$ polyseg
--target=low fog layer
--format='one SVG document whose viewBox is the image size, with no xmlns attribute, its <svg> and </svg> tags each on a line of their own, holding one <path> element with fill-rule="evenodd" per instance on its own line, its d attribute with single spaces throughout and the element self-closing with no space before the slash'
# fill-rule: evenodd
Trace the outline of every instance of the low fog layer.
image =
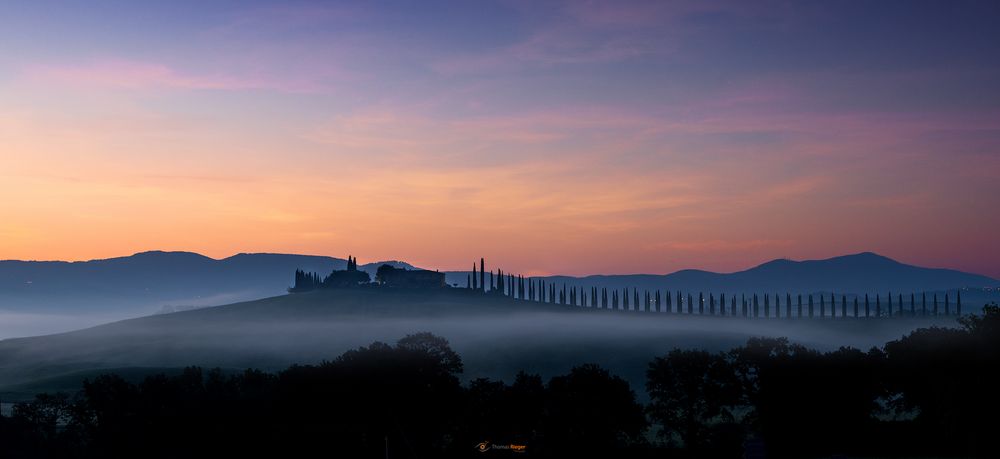
<svg viewBox="0 0 1000 459">
<path fill-rule="evenodd" d="M 823 351 L 845 346 L 867 349 L 898 338 L 918 327 L 955 324 L 954 318 L 886 319 L 753 319 L 683 316 L 654 313 L 596 311 L 465 295 L 409 295 L 368 292 L 317 292 L 129 320 L 64 334 L 0 341 L 0 388 L 79 372 L 128 367 L 178 367 L 194 365 L 232 369 L 257 368 L 276 371 L 295 363 L 315 363 L 334 358 L 346 350 L 378 341 L 393 342 L 407 334 L 426 331 L 448 338 L 466 363 L 465 378 L 486 377 L 510 380 L 519 369 L 548 376 L 561 373 L 580 363 L 597 363 L 629 379 L 638 390 L 641 386 L 648 361 L 677 347 L 725 350 L 744 344 L 750 336 L 784 337 Z"/>
</svg>

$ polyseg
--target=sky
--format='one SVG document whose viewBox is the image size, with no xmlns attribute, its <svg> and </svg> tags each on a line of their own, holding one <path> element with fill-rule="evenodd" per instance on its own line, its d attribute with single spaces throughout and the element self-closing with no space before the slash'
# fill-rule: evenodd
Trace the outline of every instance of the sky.
<svg viewBox="0 0 1000 459">
<path fill-rule="evenodd" d="M 392 258 L 442 270 L 465 269 L 481 256 L 510 272 L 527 274 L 662 273 L 688 268 L 735 272 L 774 258 L 811 259 L 871 251 L 919 265 L 960 269 L 1000 278 L 1000 26 L 1000 2 L 842 1 L 661 1 L 291 2 L 179 1 L 5 2 L 0 17 L 0 259 L 81 260 L 119 256 L 147 250 L 187 250 L 219 258 L 247 251 L 357 256 L 361 263 Z"/>
</svg>

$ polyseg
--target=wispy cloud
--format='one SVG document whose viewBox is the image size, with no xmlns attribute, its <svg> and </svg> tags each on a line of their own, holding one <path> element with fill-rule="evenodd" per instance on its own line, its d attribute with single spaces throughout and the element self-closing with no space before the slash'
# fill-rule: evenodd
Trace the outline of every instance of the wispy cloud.
<svg viewBox="0 0 1000 459">
<path fill-rule="evenodd" d="M 90 62 L 76 65 L 58 64 L 33 64 L 25 66 L 23 74 L 31 82 L 69 86 L 108 88 L 113 89 L 200 89 L 241 90 L 261 87 L 261 83 L 226 75 L 203 75 L 186 73 L 160 63 L 110 59 Z"/>
</svg>

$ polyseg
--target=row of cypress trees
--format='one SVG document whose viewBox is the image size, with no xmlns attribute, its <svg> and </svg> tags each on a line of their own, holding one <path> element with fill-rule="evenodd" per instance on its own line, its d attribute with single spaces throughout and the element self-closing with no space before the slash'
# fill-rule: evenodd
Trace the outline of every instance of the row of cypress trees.
<svg viewBox="0 0 1000 459">
<path fill-rule="evenodd" d="M 699 291 L 697 301 L 690 292 L 686 297 L 680 292 L 643 291 L 625 288 L 621 290 L 593 287 L 589 289 L 563 284 L 559 286 L 552 282 L 506 273 L 501 270 L 491 271 L 487 280 L 484 259 L 481 258 L 478 272 L 474 263 L 472 273 L 468 275 L 467 288 L 527 301 L 570 305 L 600 309 L 681 314 L 692 314 L 707 315 L 736 316 L 752 318 L 833 317 L 884 317 L 962 315 L 961 291 L 957 291 L 954 310 L 948 293 L 944 294 L 943 305 L 939 300 L 938 293 L 934 293 L 930 304 L 926 292 L 922 293 L 919 303 L 914 292 L 910 294 L 908 303 L 899 292 L 894 303 L 892 294 L 887 295 L 884 307 L 881 295 L 876 294 L 873 301 L 867 293 L 863 298 L 863 308 L 860 296 L 853 296 L 850 306 L 847 294 L 841 294 L 839 300 L 835 294 L 809 294 L 804 298 L 800 293 L 794 303 L 791 294 L 786 293 L 783 303 L 780 294 L 741 295 L 738 302 L 736 295 L 729 295 L 727 311 L 727 296 L 721 293 L 717 298 L 711 292 L 707 298 Z"/>
</svg>

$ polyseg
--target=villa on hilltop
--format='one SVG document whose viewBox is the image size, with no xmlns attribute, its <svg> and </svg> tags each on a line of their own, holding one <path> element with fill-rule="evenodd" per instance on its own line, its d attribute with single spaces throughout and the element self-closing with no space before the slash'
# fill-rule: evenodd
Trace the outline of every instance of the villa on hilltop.
<svg viewBox="0 0 1000 459">
<path fill-rule="evenodd" d="M 376 272 L 375 282 L 372 282 L 369 273 L 358 269 L 357 259 L 349 255 L 346 270 L 333 270 L 328 276 L 321 278 L 318 274 L 296 269 L 294 286 L 287 290 L 291 293 L 295 293 L 328 288 L 348 288 L 366 286 L 377 286 L 391 288 L 410 288 L 427 289 L 447 287 L 444 273 L 422 269 L 414 270 L 394 267 L 388 264 L 381 265 Z"/>
</svg>

